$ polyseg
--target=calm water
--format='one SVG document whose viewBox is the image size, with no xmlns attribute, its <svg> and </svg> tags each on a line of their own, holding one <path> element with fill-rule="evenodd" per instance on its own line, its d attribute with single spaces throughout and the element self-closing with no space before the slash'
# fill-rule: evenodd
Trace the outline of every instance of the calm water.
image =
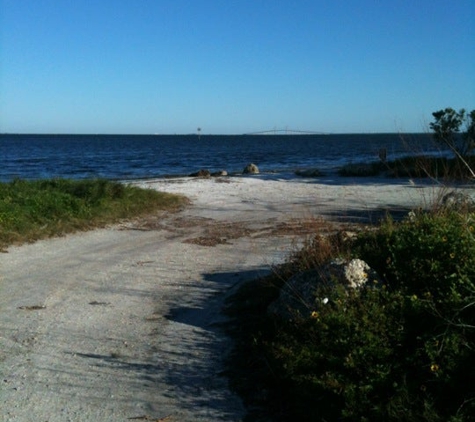
<svg viewBox="0 0 475 422">
<path fill-rule="evenodd" d="M 8 181 L 14 178 L 33 179 L 59 177 L 76 179 L 98 177 L 110 179 L 136 179 L 187 175 L 200 169 L 207 169 L 211 171 L 226 170 L 231 174 L 239 173 L 250 162 L 257 164 L 261 172 L 289 172 L 298 169 L 314 168 L 325 169 L 337 167 L 349 162 L 364 162 L 378 160 L 378 150 L 385 147 L 389 159 L 415 152 L 436 153 L 435 147 L 428 134 L 405 135 L 403 140 L 399 134 L 339 135 L 217 135 L 210 136 L 182 135 L 15 135 L 2 134 L 0 138 L 0 181 Z"/>
</svg>

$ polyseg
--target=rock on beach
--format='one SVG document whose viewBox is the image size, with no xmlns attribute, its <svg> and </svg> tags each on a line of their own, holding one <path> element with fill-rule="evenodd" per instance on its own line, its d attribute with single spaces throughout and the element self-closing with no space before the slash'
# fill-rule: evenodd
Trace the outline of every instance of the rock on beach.
<svg viewBox="0 0 475 422">
<path fill-rule="evenodd" d="M 253 163 L 249 163 L 245 168 L 244 167 L 243 174 L 259 174 L 259 170 L 258 166 Z"/>
</svg>

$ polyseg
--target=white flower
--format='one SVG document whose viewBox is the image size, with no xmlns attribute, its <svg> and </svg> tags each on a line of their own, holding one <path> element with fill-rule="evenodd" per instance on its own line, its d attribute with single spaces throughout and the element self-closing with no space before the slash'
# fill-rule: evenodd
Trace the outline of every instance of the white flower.
<svg viewBox="0 0 475 422">
<path fill-rule="evenodd" d="M 329 300 L 328 298 L 324 298 L 322 301 L 323 304 L 327 304 Z"/>
</svg>

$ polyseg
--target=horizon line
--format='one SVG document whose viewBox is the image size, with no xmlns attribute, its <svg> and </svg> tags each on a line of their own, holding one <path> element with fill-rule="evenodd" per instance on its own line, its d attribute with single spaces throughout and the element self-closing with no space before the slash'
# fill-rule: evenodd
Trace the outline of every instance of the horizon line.
<svg viewBox="0 0 475 422">
<path fill-rule="evenodd" d="M 253 132 L 237 133 L 196 133 L 192 132 L 186 133 L 91 133 L 78 133 L 56 132 L 0 132 L 0 136 L 7 135 L 30 135 L 53 136 L 138 136 L 194 136 L 198 137 L 205 136 L 265 136 L 269 135 L 282 136 L 290 136 L 295 135 L 300 136 L 325 135 L 356 135 L 391 134 L 432 134 L 429 132 L 402 132 L 398 131 L 394 132 L 387 131 L 343 132 L 318 132 L 310 131 L 288 130 L 282 129 L 284 130 L 270 130 Z"/>
</svg>

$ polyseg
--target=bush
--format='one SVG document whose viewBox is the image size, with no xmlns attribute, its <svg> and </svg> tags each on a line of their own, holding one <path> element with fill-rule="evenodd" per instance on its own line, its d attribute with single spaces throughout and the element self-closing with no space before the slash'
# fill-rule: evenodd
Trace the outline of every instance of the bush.
<svg viewBox="0 0 475 422">
<path fill-rule="evenodd" d="M 356 243 L 354 253 L 366 261 L 381 274 L 385 276 L 388 282 L 395 288 L 404 288 L 410 294 L 422 295 L 427 289 L 437 292 L 445 297 L 449 292 L 462 289 L 464 294 L 475 290 L 475 214 L 461 213 L 448 210 L 437 213 L 411 213 L 411 216 L 401 223 L 395 223 L 390 219 L 385 221 L 377 231 L 366 234 Z"/>
<path fill-rule="evenodd" d="M 435 214 L 413 214 L 411 218 L 398 223 L 389 220 L 376 230 L 363 233 L 347 248 L 334 249 L 339 253 L 351 253 L 369 263 L 384 279 L 384 285 L 349 291 L 341 287 L 330 290 L 316 291 L 317 297 L 326 297 L 325 304 L 303 321 L 292 322 L 277 320 L 265 314 L 253 335 L 253 345 L 247 357 L 262 355 L 269 370 L 265 382 L 272 393 L 273 405 L 279 403 L 284 420 L 320 421 L 336 420 L 363 421 L 468 421 L 475 412 L 475 369 L 473 362 L 475 355 L 475 215 L 451 212 Z M 302 256 L 310 263 L 311 243 Z M 312 245 L 320 249 L 321 241 Z M 315 248 L 315 254 L 321 256 L 321 251 Z M 314 262 L 320 264 L 320 258 Z"/>
</svg>

